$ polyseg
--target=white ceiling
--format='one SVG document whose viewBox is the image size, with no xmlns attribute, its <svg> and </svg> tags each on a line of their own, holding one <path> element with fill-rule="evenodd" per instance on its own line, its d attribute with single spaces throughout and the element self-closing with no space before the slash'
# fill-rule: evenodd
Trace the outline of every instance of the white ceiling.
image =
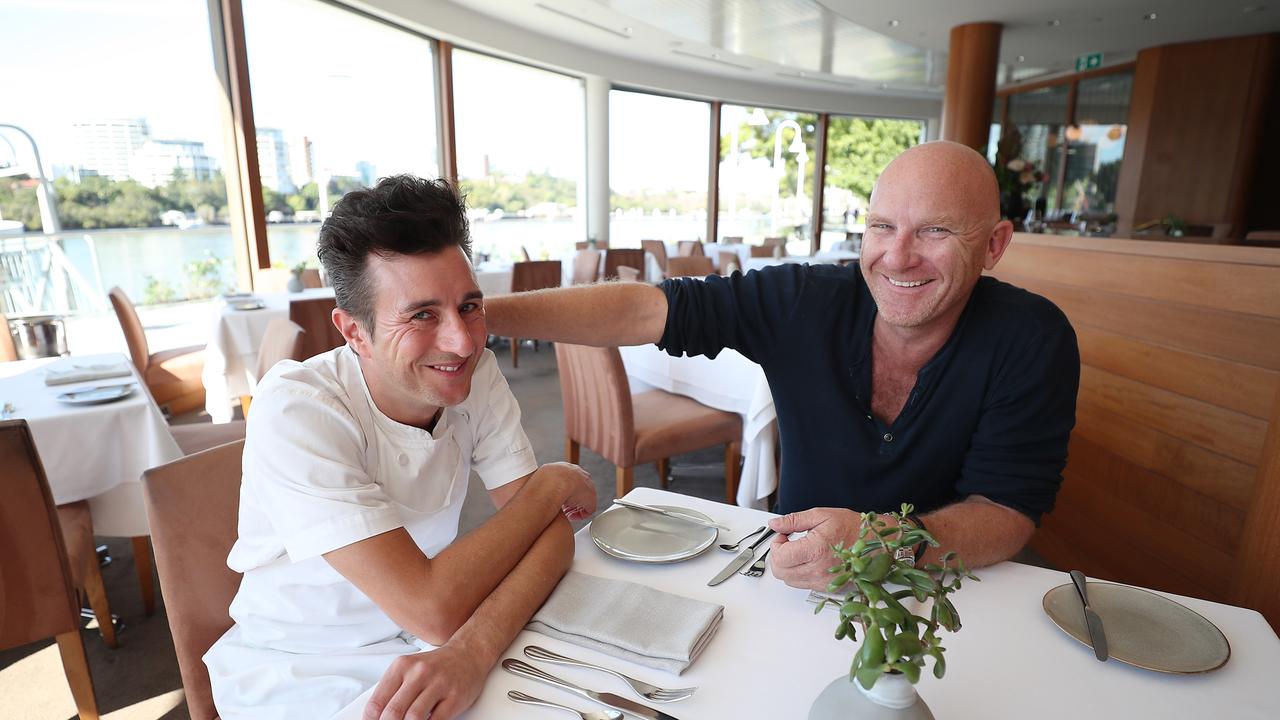
<svg viewBox="0 0 1280 720">
<path fill-rule="evenodd" d="M 1001 81 L 1006 82 L 1073 70 L 1076 56 L 1096 52 L 1104 53 L 1104 66 L 1130 60 L 1143 48 L 1185 41 L 1280 31 L 1280 0 L 896 0 L 892 2 L 869 0 L 467 0 L 466 7 L 560 40 L 644 62 L 769 83 L 829 90 L 841 89 L 906 97 L 940 97 L 945 83 L 948 38 L 951 27 L 972 22 L 1002 22 Z"/>
</svg>

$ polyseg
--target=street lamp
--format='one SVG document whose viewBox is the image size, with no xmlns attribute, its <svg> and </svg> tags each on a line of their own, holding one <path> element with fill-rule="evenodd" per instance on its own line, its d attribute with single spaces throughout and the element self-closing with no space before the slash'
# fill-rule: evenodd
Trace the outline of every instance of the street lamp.
<svg viewBox="0 0 1280 720">
<path fill-rule="evenodd" d="M 61 228 L 53 192 L 50 184 L 44 173 L 37 144 L 32 136 L 22 128 L 11 124 L 0 123 L 0 128 L 7 128 L 12 129 L 23 135 L 30 145 L 34 156 L 34 173 L 38 181 L 37 190 L 37 199 L 42 221 L 42 229 L 45 234 L 53 234 L 61 232 Z M 16 175 L 22 172 L 21 166 L 16 165 L 5 171 L 0 171 L 0 176 Z"/>
<path fill-rule="evenodd" d="M 772 232 L 776 232 L 778 225 L 778 217 L 780 213 L 780 184 L 784 171 L 782 159 L 782 138 L 783 130 L 790 128 L 794 133 L 792 142 L 786 150 L 798 156 L 806 151 L 802 138 L 802 128 L 796 121 L 788 119 L 781 122 L 775 130 L 773 167 L 775 178 L 773 185 L 773 200 L 771 216 L 771 224 Z M 800 180 L 802 183 L 804 162 L 802 159 L 800 166 Z"/>
</svg>

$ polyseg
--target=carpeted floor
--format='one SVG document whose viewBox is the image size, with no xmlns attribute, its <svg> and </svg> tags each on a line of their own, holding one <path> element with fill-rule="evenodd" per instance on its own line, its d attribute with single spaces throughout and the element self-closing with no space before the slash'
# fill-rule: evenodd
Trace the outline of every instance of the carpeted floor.
<svg viewBox="0 0 1280 720">
<path fill-rule="evenodd" d="M 162 600 L 154 616 L 144 616 L 130 542 L 126 539 L 102 538 L 114 560 L 102 570 L 113 611 L 125 624 L 118 651 L 105 648 L 93 622 L 83 632 L 100 711 L 105 720 L 172 720 L 189 717 Z M 76 716 L 56 647 L 51 640 L 0 652 L 0 717 L 27 720 L 62 720 Z M 536 353 L 530 344 L 521 348 L 519 369 L 512 369 L 509 350 L 504 343 L 498 350 L 499 362 L 523 411 L 523 423 L 540 462 L 563 460 L 563 420 L 554 349 L 545 344 Z M 674 459 L 672 491 L 723 501 L 723 451 L 713 448 Z M 614 466 L 584 448 L 580 464 L 592 474 L 598 488 L 599 510 L 607 507 L 614 494 Z M 494 509 L 474 474 L 461 519 L 461 533 L 476 527 L 491 515 Z M 658 483 L 654 465 L 636 468 L 635 485 L 656 487 Z M 1043 566 L 1043 561 L 1028 550 L 1015 559 Z"/>
</svg>

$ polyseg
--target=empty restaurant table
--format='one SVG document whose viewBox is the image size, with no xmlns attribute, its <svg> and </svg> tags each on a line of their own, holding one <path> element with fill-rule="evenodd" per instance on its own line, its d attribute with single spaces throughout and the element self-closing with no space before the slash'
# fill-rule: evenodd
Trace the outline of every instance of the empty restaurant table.
<svg viewBox="0 0 1280 720">
<path fill-rule="evenodd" d="M 1259 612 L 1160 592 L 1214 623 L 1230 642 L 1231 658 L 1217 670 L 1193 675 L 1164 674 L 1113 661 L 1098 663 L 1091 649 L 1058 629 L 1041 605 L 1047 592 L 1071 581 L 1066 573 L 1009 562 L 974 571 L 982 582 L 970 583 L 951 597 L 964 621 L 960 632 L 941 634 L 946 651 L 946 676 L 937 680 L 927 668 L 916 688 L 938 720 L 1013 718 L 1077 720 L 1081 718 L 1192 718 L 1229 713 L 1232 718 L 1280 718 L 1280 697 L 1271 678 L 1280 663 L 1280 641 Z M 724 606 L 722 621 L 700 655 L 681 675 L 660 671 L 526 629 L 518 635 L 502 657 L 518 659 L 585 688 L 636 698 L 622 681 L 589 669 L 548 664 L 526 656 L 522 649 L 532 645 L 579 660 L 603 666 L 662 687 L 698 687 L 690 698 L 653 706 L 681 720 L 804 718 L 823 688 L 847 671 L 857 644 L 834 639 L 836 611 L 830 608 L 815 615 L 806 590 L 788 587 L 767 572 L 759 578 L 735 576 L 712 588 L 706 583 L 732 556 L 714 548 L 679 563 L 631 562 L 612 557 L 596 546 L 589 526 L 577 532 L 573 571 L 599 578 L 628 581 L 692 600 Z M 534 713 L 507 699 L 512 690 L 585 710 L 603 710 L 602 706 L 543 683 L 505 672 L 500 665 L 492 670 L 477 702 L 462 718 L 532 718 Z M 767 513 L 649 488 L 637 488 L 625 497 L 644 504 L 676 506 L 697 511 L 733 529 L 719 537 L 738 539 L 774 517 Z M 364 697 L 336 717 L 353 720 L 361 717 Z"/>
<path fill-rule="evenodd" d="M 89 499 L 96 535 L 130 538 L 149 534 L 139 484 L 142 471 L 183 456 L 164 419 L 128 358 L 121 353 L 19 361 L 0 364 L 0 401 L 6 404 L 5 416 L 27 420 L 47 476 L 55 505 Z M 74 381 L 46 385 L 50 373 L 67 373 L 62 379 Z"/>
</svg>

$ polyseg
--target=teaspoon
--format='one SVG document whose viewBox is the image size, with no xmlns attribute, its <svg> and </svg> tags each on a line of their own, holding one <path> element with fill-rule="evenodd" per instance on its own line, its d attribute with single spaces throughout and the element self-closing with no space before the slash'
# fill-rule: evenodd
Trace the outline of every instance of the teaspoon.
<svg viewBox="0 0 1280 720">
<path fill-rule="evenodd" d="M 743 537 L 733 544 L 724 543 L 717 546 L 722 550 L 730 552 L 735 552 L 744 541 L 752 537 L 765 530 L 767 526 L 762 526 Z"/>
</svg>

